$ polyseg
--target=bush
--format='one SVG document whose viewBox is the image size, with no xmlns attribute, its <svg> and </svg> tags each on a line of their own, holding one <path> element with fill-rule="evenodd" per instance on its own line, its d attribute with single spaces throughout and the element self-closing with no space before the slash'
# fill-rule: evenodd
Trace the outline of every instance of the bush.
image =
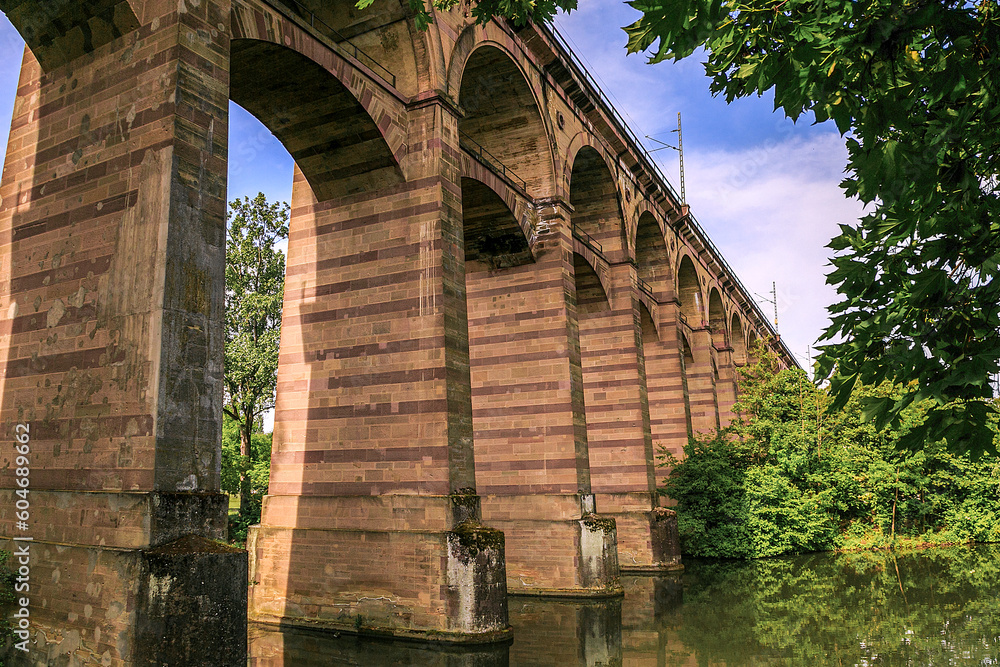
<svg viewBox="0 0 1000 667">
<path fill-rule="evenodd" d="M 228 522 L 229 542 L 234 545 L 245 548 L 249 527 L 260 523 L 262 504 L 262 497 L 256 493 L 249 497 L 249 501 L 247 506 L 241 508 L 238 513 L 229 515 Z"/>
<path fill-rule="evenodd" d="M 914 452 L 898 446 L 909 430 L 923 419 L 923 405 L 910 406 L 899 429 L 877 429 L 864 416 L 866 404 L 896 395 L 901 389 L 888 384 L 862 388 L 843 410 L 829 412 L 826 392 L 814 386 L 800 369 L 779 369 L 776 357 L 761 346 L 754 350 L 759 362 L 740 370 L 739 399 L 732 410 L 737 416 L 728 428 L 690 441 L 681 463 L 664 451 L 662 465 L 673 467 L 662 493 L 677 501 L 678 523 L 684 553 L 700 557 L 755 558 L 847 547 L 877 548 L 895 545 L 900 539 L 926 543 L 1000 541 L 1000 461 L 986 454 L 977 461 L 951 452 L 940 442 Z"/>
<path fill-rule="evenodd" d="M 260 423 L 256 424 L 257 431 L 251 434 L 250 449 L 250 456 L 240 455 L 240 444 L 239 425 L 226 414 L 223 426 L 222 459 L 222 490 L 237 496 L 243 489 L 246 506 L 240 508 L 239 513 L 229 515 L 229 542 L 244 547 L 249 526 L 260 523 L 262 498 L 268 492 L 272 434 L 260 432 Z"/>
</svg>

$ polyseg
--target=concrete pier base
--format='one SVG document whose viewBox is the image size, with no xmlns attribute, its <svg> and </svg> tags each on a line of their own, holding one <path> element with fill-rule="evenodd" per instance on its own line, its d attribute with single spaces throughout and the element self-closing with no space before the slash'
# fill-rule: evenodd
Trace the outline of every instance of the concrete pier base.
<svg viewBox="0 0 1000 667">
<path fill-rule="evenodd" d="M 27 651 L 9 650 L 7 664 L 54 665 L 122 664 L 136 666 L 184 665 L 194 667 L 240 667 L 246 664 L 247 638 L 247 553 L 211 539 L 188 535 L 151 549 L 57 544 L 43 541 L 19 542 L 0 540 L 0 548 L 16 553 L 27 547 L 30 568 L 28 597 L 32 605 L 26 630 L 14 642 L 23 642 Z"/>
<path fill-rule="evenodd" d="M 617 524 L 619 569 L 622 573 L 639 574 L 656 574 L 683 570 L 681 559 L 676 513 L 671 509 L 652 506 L 650 493 L 629 493 L 625 494 L 596 494 L 603 515 L 614 519 Z"/>
<path fill-rule="evenodd" d="M 622 595 L 619 579 L 616 528 L 614 519 L 594 513 L 594 497 L 590 494 L 573 495 L 501 496 L 483 497 L 483 515 L 486 522 L 504 531 L 507 547 L 507 587 L 508 594 L 569 597 L 605 597 Z"/>
<path fill-rule="evenodd" d="M 192 667 L 239 667 L 244 665 L 247 648 L 247 555 L 244 550 L 233 548 L 219 542 L 195 536 L 186 536 L 156 548 L 141 552 L 135 619 L 135 660 L 129 664 L 137 666 L 184 665 Z"/>
<path fill-rule="evenodd" d="M 400 641 L 335 632 L 294 628 L 252 623 L 249 630 L 250 640 L 248 664 L 254 667 L 328 667 L 332 664 L 342 665 L 419 665 L 423 667 L 506 667 L 510 665 L 510 642 L 470 645 L 447 643 Z"/>
</svg>

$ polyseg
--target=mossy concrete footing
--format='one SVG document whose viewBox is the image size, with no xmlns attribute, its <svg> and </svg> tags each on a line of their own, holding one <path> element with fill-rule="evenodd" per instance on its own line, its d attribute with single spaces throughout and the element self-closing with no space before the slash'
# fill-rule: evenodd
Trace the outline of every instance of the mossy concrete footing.
<svg viewBox="0 0 1000 667">
<path fill-rule="evenodd" d="M 650 529 L 654 562 L 658 567 L 655 571 L 683 570 L 676 511 L 666 508 L 660 507 L 654 509 L 649 513 Z M 631 568 L 624 568 L 622 570 L 637 571 Z"/>
<path fill-rule="evenodd" d="M 187 667 L 238 667 L 246 664 L 247 640 L 247 552 L 206 538 L 190 535 L 141 553 L 140 558 L 135 633 L 134 666 L 183 665 Z"/>
<path fill-rule="evenodd" d="M 453 627 L 469 634 L 496 633 L 509 630 L 503 532 L 484 526 L 471 518 L 457 525 L 448 535 L 448 550 L 447 587 Z"/>
</svg>

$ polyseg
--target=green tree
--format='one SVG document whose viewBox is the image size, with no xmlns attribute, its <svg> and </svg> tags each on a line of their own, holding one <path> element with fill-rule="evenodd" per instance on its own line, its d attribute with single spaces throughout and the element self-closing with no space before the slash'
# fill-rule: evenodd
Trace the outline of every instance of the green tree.
<svg viewBox="0 0 1000 667">
<path fill-rule="evenodd" d="M 569 11 L 577 8 L 577 0 L 480 0 L 472 4 L 472 13 L 478 23 L 485 24 L 494 17 L 505 17 L 521 27 L 530 21 L 543 22 L 550 22 L 558 10 Z M 409 9 L 413 13 L 415 25 L 422 30 L 426 29 L 433 20 L 424 0 L 408 0 Z M 459 4 L 461 0 L 432 0 L 433 7 L 438 10 L 447 11 Z M 364 9 L 372 5 L 375 0 L 357 0 L 356 7 Z"/>
<path fill-rule="evenodd" d="M 235 424 L 239 439 L 239 458 L 229 457 L 229 464 L 223 472 L 224 482 L 239 488 L 241 512 L 247 506 L 253 489 L 252 472 L 260 466 L 263 449 L 252 447 L 254 432 L 261 430 L 261 415 L 274 407 L 285 266 L 285 254 L 274 248 L 275 243 L 287 238 L 289 206 L 285 203 L 269 203 L 261 192 L 252 200 L 246 197 L 230 202 L 226 252 L 226 317 L 224 382 L 225 386 L 224 413 Z"/>
<path fill-rule="evenodd" d="M 685 553 L 701 556 L 752 558 L 835 548 L 837 533 L 854 491 L 842 452 L 829 442 L 829 425 L 822 409 L 827 397 L 811 383 L 801 369 L 781 369 L 777 356 L 761 343 L 751 353 L 757 362 L 740 369 L 740 396 L 733 409 L 737 417 L 730 426 L 713 435 L 692 440 L 686 448 L 684 462 L 666 459 L 673 469 L 663 492 L 677 502 L 679 528 Z"/>
<path fill-rule="evenodd" d="M 956 454 L 935 441 L 915 452 L 899 446 L 899 441 L 925 420 L 929 401 L 906 408 L 899 429 L 879 428 L 864 416 L 865 404 L 903 393 L 906 389 L 890 383 L 861 387 L 843 409 L 828 411 L 826 390 L 811 383 L 800 368 L 781 369 L 773 352 L 758 346 L 751 355 L 760 360 L 739 370 L 740 394 L 733 410 L 738 416 L 727 429 L 689 442 L 682 463 L 667 455 L 665 464 L 673 467 L 663 492 L 676 501 L 683 552 L 699 556 L 753 558 L 828 549 L 889 547 L 910 543 L 992 542 L 1000 540 L 1000 459 L 986 455 L 973 462 L 968 453 Z"/>
<path fill-rule="evenodd" d="M 906 390 L 867 400 L 867 414 L 879 425 L 901 425 L 907 406 L 929 400 L 927 417 L 902 443 L 913 447 L 944 438 L 955 450 L 994 451 L 988 416 L 993 410 L 990 378 L 1000 370 L 1000 190 L 1000 14 L 997 1 L 963 2 L 952 0 L 740 0 L 632 0 L 643 17 L 627 28 L 629 52 L 651 51 L 651 62 L 684 58 L 703 48 L 712 91 L 729 100 L 773 91 L 775 107 L 794 120 L 811 113 L 816 122 L 832 120 L 846 139 L 849 155 L 844 191 L 870 206 L 857 226 L 844 225 L 829 246 L 838 252 L 828 281 L 837 287 L 842 300 L 831 308 L 832 320 L 819 366 L 821 378 L 830 378 L 835 408 L 845 405 L 855 387 L 891 380 L 906 385 Z"/>
</svg>

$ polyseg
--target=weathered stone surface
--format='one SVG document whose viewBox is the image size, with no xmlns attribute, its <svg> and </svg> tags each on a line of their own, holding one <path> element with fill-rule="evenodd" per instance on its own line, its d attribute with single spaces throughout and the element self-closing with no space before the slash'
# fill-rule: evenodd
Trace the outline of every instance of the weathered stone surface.
<svg viewBox="0 0 1000 667">
<path fill-rule="evenodd" d="M 486 632 L 505 633 L 509 631 L 503 533 L 472 520 L 468 520 L 456 526 L 448 535 L 448 580 L 449 610 L 456 630 L 468 633 L 482 633 Z"/>
<path fill-rule="evenodd" d="M 670 569 L 681 569 L 681 555 L 677 519 L 677 515 L 675 511 L 665 508 L 657 508 L 649 513 L 650 532 L 653 537 L 652 549 L 654 556 L 654 563 L 663 565 Z"/>
<path fill-rule="evenodd" d="M 247 603 L 247 552 L 204 538 L 187 536 L 143 552 L 138 582 L 134 645 L 131 664 L 148 666 L 179 665 L 194 667 L 239 667 L 246 664 L 247 646 L 247 624 L 245 611 Z"/>
<path fill-rule="evenodd" d="M 27 41 L 0 190 L 0 432 L 30 425 L 32 521 L 39 579 L 33 598 L 37 661 L 84 660 L 130 665 L 137 643 L 178 627 L 166 607 L 206 617 L 198 622 L 229 631 L 243 618 L 234 605 L 199 598 L 194 581 L 176 573 L 181 596 L 164 608 L 134 597 L 152 566 L 211 573 L 223 598 L 242 584 L 238 553 L 149 560 L 149 550 L 181 540 L 222 538 L 227 511 L 220 485 L 225 210 L 228 160 L 254 161 L 228 154 L 228 102 L 234 99 L 265 123 L 296 159 L 270 492 L 250 547 L 251 614 L 273 621 L 458 641 L 503 641 L 507 634 L 503 592 L 616 595 L 619 564 L 656 569 L 677 564 L 675 531 L 652 491 L 667 471 L 653 467 L 658 446 L 679 454 L 690 433 L 723 424 L 736 397 L 735 372 L 751 340 L 767 333 L 766 320 L 569 56 L 543 26 L 476 25 L 461 7 L 438 13 L 430 31 L 415 31 L 403 4 L 379 0 L 362 13 L 348 3 L 272 3 L 265 0 L 0 0 L 0 6 Z M 0 447 L 0 536 L 24 535 L 15 522 L 16 461 L 11 446 Z M 497 544 L 470 554 L 454 536 L 472 532 Z M 197 644 L 183 644 L 188 664 L 200 664 Z"/>
</svg>

